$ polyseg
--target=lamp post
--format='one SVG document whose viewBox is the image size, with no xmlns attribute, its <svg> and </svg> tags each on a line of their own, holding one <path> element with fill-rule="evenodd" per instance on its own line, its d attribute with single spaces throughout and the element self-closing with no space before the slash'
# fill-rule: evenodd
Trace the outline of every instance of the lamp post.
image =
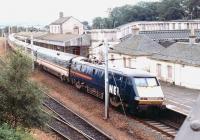
<svg viewBox="0 0 200 140">
<path fill-rule="evenodd" d="M 33 47 L 34 49 L 33 40 L 33 35 L 31 35 L 31 50 L 32 62 L 32 71 L 34 71 L 34 55 L 33 50 L 34 52 Z"/>
</svg>

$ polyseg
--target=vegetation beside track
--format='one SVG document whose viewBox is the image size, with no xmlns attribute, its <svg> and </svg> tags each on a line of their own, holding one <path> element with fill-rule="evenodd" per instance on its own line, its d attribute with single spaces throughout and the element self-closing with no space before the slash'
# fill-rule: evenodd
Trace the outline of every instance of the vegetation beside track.
<svg viewBox="0 0 200 140">
<path fill-rule="evenodd" d="M 0 83 L 0 102 L 1 100 L 0 109 L 0 140 L 5 137 L 9 138 L 11 135 L 12 140 L 28 139 L 32 139 L 27 133 L 29 130 L 29 128 L 44 128 L 46 122 L 47 122 L 48 118 L 41 110 L 43 98 L 43 93 L 40 86 L 36 83 L 29 80 L 30 75 L 31 73 L 32 63 L 31 59 L 27 56 L 18 52 L 14 52 L 16 53 L 12 53 L 5 57 L 4 61 L 1 60 Z M 20 132 L 19 130 L 20 127 Z"/>
</svg>

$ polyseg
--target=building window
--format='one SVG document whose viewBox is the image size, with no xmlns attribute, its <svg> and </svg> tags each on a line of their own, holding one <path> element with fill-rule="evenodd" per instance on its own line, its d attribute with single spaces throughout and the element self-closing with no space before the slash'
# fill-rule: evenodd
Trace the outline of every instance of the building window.
<svg viewBox="0 0 200 140">
<path fill-rule="evenodd" d="M 167 66 L 168 78 L 168 79 L 172 79 L 172 66 Z"/>
<path fill-rule="evenodd" d="M 128 58 L 128 67 L 131 68 L 131 58 Z"/>
<path fill-rule="evenodd" d="M 181 23 L 179 23 L 178 26 L 179 30 L 181 30 Z"/>
<path fill-rule="evenodd" d="M 173 30 L 175 30 L 175 23 L 173 23 Z"/>
<path fill-rule="evenodd" d="M 113 64 L 114 60 L 114 55 L 112 53 L 111 57 L 111 61 Z"/>
<path fill-rule="evenodd" d="M 156 72 L 158 77 L 161 77 L 161 64 L 157 64 L 156 68 Z"/>
<path fill-rule="evenodd" d="M 77 26 L 75 26 L 73 30 L 74 30 L 74 34 L 79 34 L 79 27 Z"/>
<path fill-rule="evenodd" d="M 187 23 L 187 29 L 189 29 L 189 23 Z"/>
<path fill-rule="evenodd" d="M 72 52 L 73 50 L 73 54 L 78 55 L 80 55 L 80 47 L 75 47 L 77 48 L 73 48 Z"/>
<path fill-rule="evenodd" d="M 142 24 L 142 30 L 145 31 L 145 26 L 146 25 Z"/>
<path fill-rule="evenodd" d="M 124 68 L 125 67 L 126 69 L 126 57 L 123 57 Z"/>
</svg>

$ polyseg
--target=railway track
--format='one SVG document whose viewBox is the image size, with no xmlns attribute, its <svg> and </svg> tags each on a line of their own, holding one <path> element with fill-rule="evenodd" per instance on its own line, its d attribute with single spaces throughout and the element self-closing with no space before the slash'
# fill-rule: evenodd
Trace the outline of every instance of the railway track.
<svg viewBox="0 0 200 140">
<path fill-rule="evenodd" d="M 51 122 L 47 124 L 47 126 L 60 135 L 65 139 L 72 140 L 88 140 L 89 138 L 80 132 L 78 131 L 80 130 L 78 130 L 69 124 L 65 122 L 61 119 L 55 116 L 53 116 L 49 114 L 51 117 Z"/>
<path fill-rule="evenodd" d="M 171 126 L 167 125 L 163 122 L 152 120 L 148 119 L 144 119 L 146 120 L 143 120 L 143 123 L 148 126 L 160 133 L 164 135 L 168 138 L 174 139 L 178 131 L 179 130 Z"/>
<path fill-rule="evenodd" d="M 132 117 L 132 118 L 137 120 L 141 123 L 151 128 L 156 132 L 161 134 L 167 138 L 168 139 L 174 139 L 176 135 L 177 134 L 179 129 L 184 121 L 186 117 L 179 113 L 175 112 L 171 110 L 165 109 L 167 110 L 162 111 L 160 114 L 153 117 L 152 116 L 147 118 L 137 117 Z"/>
<path fill-rule="evenodd" d="M 59 120 L 59 123 L 57 118 L 56 120 L 56 123 L 52 125 L 51 126 L 50 128 L 62 135 L 66 135 L 65 138 L 70 137 L 71 133 L 69 133 L 66 131 L 64 131 L 64 125 L 67 125 L 71 127 L 70 131 L 72 128 L 86 139 L 93 140 L 109 140 L 113 139 L 112 137 L 108 135 L 104 132 L 99 129 L 92 124 L 87 121 L 77 114 L 72 111 L 66 107 L 61 103 L 52 97 L 48 95 L 47 94 L 47 98 L 44 101 L 43 105 L 49 109 L 51 111 L 61 118 L 62 121 Z M 73 138 L 70 140 L 76 140 L 77 138 L 74 139 L 72 135 L 71 137 Z"/>
</svg>

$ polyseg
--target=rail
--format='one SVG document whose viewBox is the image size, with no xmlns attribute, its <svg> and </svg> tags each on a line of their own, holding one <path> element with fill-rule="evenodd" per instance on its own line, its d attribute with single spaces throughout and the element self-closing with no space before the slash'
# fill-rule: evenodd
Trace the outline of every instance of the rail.
<svg viewBox="0 0 200 140">
<path fill-rule="evenodd" d="M 53 112 L 60 117 L 63 121 L 71 126 L 73 126 L 76 130 L 89 139 L 94 140 L 110 140 L 115 139 L 97 127 L 93 124 L 89 122 L 85 119 L 76 113 L 65 106 L 60 102 L 54 98 L 49 95 L 45 93 L 47 97 L 44 102 L 44 106 L 51 110 Z"/>
</svg>

